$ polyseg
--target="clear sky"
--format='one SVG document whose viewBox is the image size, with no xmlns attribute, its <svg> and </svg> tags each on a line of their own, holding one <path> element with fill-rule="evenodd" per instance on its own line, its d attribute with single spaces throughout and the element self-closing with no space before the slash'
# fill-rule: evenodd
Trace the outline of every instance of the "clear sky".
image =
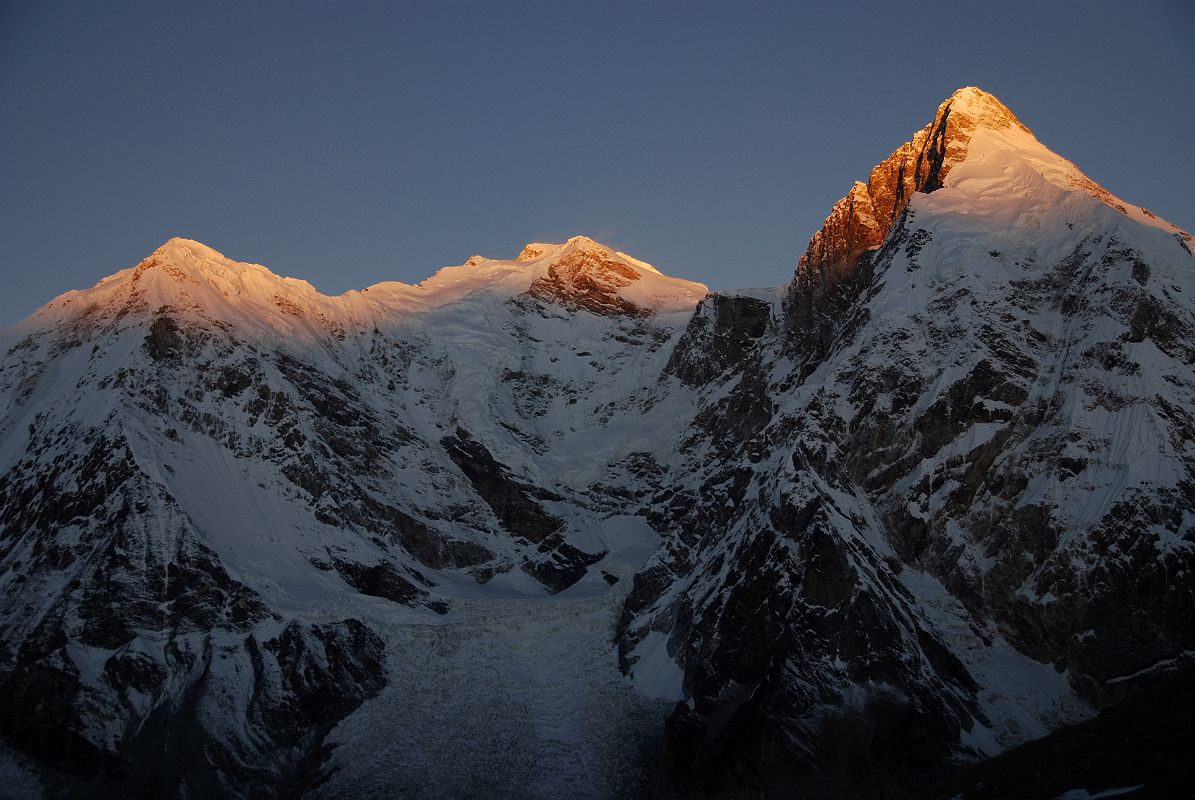
<svg viewBox="0 0 1195 800">
<path fill-rule="evenodd" d="M 587 234 L 674 273 L 719 288 L 781 284 L 835 200 L 932 116 L 937 104 L 959 86 L 975 84 L 999 96 L 1043 141 L 1114 192 L 1188 229 L 1195 224 L 1195 2 L 1168 2 L 836 2 L 830 3 L 500 2 L 16 2 L 0 0 L 0 325 L 10 325 L 65 289 L 83 287 L 138 261 L 173 234 L 198 239 L 236 259 L 258 262 L 333 294 L 384 280 L 417 281 L 474 253 L 512 259 L 525 242 Z"/>
</svg>

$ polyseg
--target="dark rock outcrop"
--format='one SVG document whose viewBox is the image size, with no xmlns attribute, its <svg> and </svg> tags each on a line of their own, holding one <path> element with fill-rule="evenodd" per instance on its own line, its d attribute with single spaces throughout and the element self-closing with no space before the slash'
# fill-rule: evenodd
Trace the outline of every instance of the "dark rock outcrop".
<svg viewBox="0 0 1195 800">
<path fill-rule="evenodd" d="M 505 467 L 494 459 L 491 453 L 465 430 L 458 428 L 455 434 L 441 438 L 441 445 L 507 530 L 533 543 L 542 543 L 563 527 L 563 521 L 547 512 L 532 496 L 541 492 L 534 487 L 513 478 Z"/>
<path fill-rule="evenodd" d="M 698 306 L 684 334 L 673 351 L 664 372 L 674 375 L 691 387 L 703 387 L 717 376 L 737 371 L 747 362 L 749 349 L 764 335 L 772 321 L 772 304 L 764 300 L 752 297 L 710 293 Z"/>
</svg>

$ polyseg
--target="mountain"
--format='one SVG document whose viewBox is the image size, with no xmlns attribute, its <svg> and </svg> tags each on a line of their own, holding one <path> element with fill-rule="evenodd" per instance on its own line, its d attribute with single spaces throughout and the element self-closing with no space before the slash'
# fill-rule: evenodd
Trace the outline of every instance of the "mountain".
<svg viewBox="0 0 1195 800">
<path fill-rule="evenodd" d="M 1195 266 L 1191 235 L 1112 195 L 1041 144 L 995 97 L 970 87 L 945 100 L 932 120 L 837 203 L 784 287 L 715 294 L 586 238 L 527 245 L 515 261 L 474 257 L 419 284 L 384 283 L 336 297 L 187 240 L 172 239 L 137 266 L 60 297 L 3 335 L 0 368 L 0 768 L 14 791 L 47 795 L 606 796 L 898 796 L 1118 701 L 1191 660 L 1194 618 Z"/>
<path fill-rule="evenodd" d="M 377 633 L 380 623 L 439 624 L 452 599 L 541 597 L 568 587 L 583 595 L 631 573 L 656 540 L 645 524 L 620 516 L 628 502 L 599 481 L 650 434 L 639 411 L 704 286 L 667 277 L 645 264 L 578 237 L 562 245 L 529 245 L 518 262 L 473 258 L 416 286 L 382 284 L 338 297 L 323 297 L 308 284 L 232 261 L 195 242 L 173 239 L 135 267 L 55 300 L 14 330 L 3 368 L 3 522 L 6 739 L 10 747 L 80 775 L 100 775 L 85 793 L 137 788 L 150 794 L 229 791 L 250 781 L 283 791 L 303 782 L 330 727 L 381 689 L 396 657 Z"/>
<path fill-rule="evenodd" d="M 1117 699 L 1155 672 L 1189 660 L 1192 644 L 1193 435 L 1193 263 L 1190 235 L 1110 195 L 1046 148 L 990 94 L 963 88 L 940 106 L 933 122 L 881 163 L 834 208 L 778 300 L 734 293 L 703 300 L 670 360 L 669 371 L 700 394 L 681 479 L 649 516 L 665 543 L 637 578 L 622 621 L 620 648 L 627 665 L 644 642 L 661 637 L 683 668 L 686 703 L 670 719 L 665 742 L 665 777 L 680 796 L 829 791 L 824 783 L 841 775 L 870 797 L 925 779 L 954 762 L 997 752 Z"/>
</svg>

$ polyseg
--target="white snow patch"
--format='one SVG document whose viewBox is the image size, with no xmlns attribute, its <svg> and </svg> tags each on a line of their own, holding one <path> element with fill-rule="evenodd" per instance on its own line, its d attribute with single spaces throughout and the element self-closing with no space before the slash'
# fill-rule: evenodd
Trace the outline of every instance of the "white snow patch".
<svg viewBox="0 0 1195 800">
<path fill-rule="evenodd" d="M 684 699 L 683 684 L 683 671 L 675 659 L 668 654 L 667 647 L 668 635 L 654 630 L 648 633 L 633 651 L 633 656 L 638 658 L 631 669 L 637 691 L 647 697 L 674 702 Z"/>
</svg>

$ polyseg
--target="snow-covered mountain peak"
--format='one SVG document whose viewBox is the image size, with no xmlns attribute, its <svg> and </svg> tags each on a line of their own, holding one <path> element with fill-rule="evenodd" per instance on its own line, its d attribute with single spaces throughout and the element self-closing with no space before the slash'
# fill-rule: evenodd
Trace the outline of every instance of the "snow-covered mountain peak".
<svg viewBox="0 0 1195 800">
<path fill-rule="evenodd" d="M 229 261 L 226 256 L 213 248 L 196 240 L 178 236 L 172 237 L 154 251 L 150 256 L 175 261 L 188 261 L 196 263 L 217 262 Z"/>
<path fill-rule="evenodd" d="M 1029 216 L 1012 214 L 1011 208 L 1056 207 L 1060 192 L 1079 192 L 1142 224 L 1159 229 L 1176 238 L 1184 249 L 1190 250 L 1191 235 L 1142 208 L 1130 205 L 1084 175 L 1075 165 L 1051 151 L 996 97 L 975 87 L 962 87 L 939 105 L 933 120 L 872 169 L 866 183 L 857 181 L 847 195 L 837 202 L 798 263 L 797 281 L 836 283 L 851 272 L 863 254 L 879 247 L 916 193 L 928 194 L 944 188 L 963 189 L 973 203 L 983 197 L 988 206 L 997 197 L 1010 212 L 1001 216 L 999 225 L 1035 224 Z M 967 214 L 967 209 L 956 204 L 955 212 Z"/>
<path fill-rule="evenodd" d="M 1012 111 L 993 95 L 977 87 L 971 86 L 958 89 L 940 105 L 935 121 L 939 121 L 947 113 L 959 118 L 964 118 L 970 126 L 997 129 L 1012 127 L 1028 132 L 1028 128 L 1014 115 Z"/>
<path fill-rule="evenodd" d="M 533 264 L 538 275 L 528 290 L 532 296 L 599 314 L 641 316 L 654 312 L 690 311 L 709 290 L 702 284 L 664 276 L 653 266 L 583 236 L 576 236 L 559 245 L 530 243 L 520 255 L 520 262 Z"/>
<path fill-rule="evenodd" d="M 609 254 L 612 249 L 584 235 L 576 235 L 561 243 L 532 242 L 525 245 L 516 260 L 521 262 L 532 261 L 544 258 L 556 260 L 569 253 L 584 252 L 595 254 Z"/>
<path fill-rule="evenodd" d="M 527 294 L 540 300 L 573 309 L 583 309 L 595 314 L 641 316 L 653 313 L 690 312 L 709 291 L 703 284 L 663 275 L 652 265 L 584 236 L 575 236 L 562 243 L 533 242 L 526 245 L 515 260 L 496 260 L 473 257 L 460 267 L 446 267 L 414 288 L 419 301 L 439 306 L 470 295 L 513 296 Z M 383 287 L 369 287 L 372 294 Z"/>
<path fill-rule="evenodd" d="M 1068 222 L 1072 227 L 1082 220 L 1092 225 L 1098 217 L 1103 227 L 1121 227 L 1126 218 L 1147 228 L 1159 230 L 1178 241 L 1178 246 L 1190 253 L 1192 235 L 1145 209 L 1123 200 L 1087 176 L 1073 163 L 1052 151 L 1021 125 L 983 125 L 970 131 L 965 155 L 952 165 L 940 188 L 947 190 L 929 204 L 944 208 L 947 204 L 959 215 L 979 220 L 987 217 L 995 229 L 1039 229 L 1050 226 L 1045 216 L 1057 217 L 1052 224 L 1058 227 Z M 1061 241 L 1067 238 L 1060 232 L 1057 238 Z"/>
<path fill-rule="evenodd" d="M 296 293 L 319 294 L 305 281 L 280 277 L 261 265 L 237 262 L 196 241 L 176 237 L 169 240 L 136 265 L 107 276 L 90 288 L 65 292 L 43 307 L 24 324 L 37 326 L 69 320 L 90 325 L 148 316 L 165 307 L 181 313 L 209 313 L 217 309 L 270 303 L 274 297 Z"/>
<path fill-rule="evenodd" d="M 519 262 L 538 259 L 546 257 L 550 259 L 557 258 L 568 252 L 582 251 L 598 254 L 610 254 L 625 263 L 640 270 L 655 274 L 662 274 L 655 266 L 647 262 L 637 259 L 622 251 L 614 251 L 598 242 L 580 234 L 571 238 L 562 244 L 555 244 L 538 242 L 526 244 L 517 259 Z"/>
<path fill-rule="evenodd" d="M 320 339 L 334 333 L 413 318 L 471 298 L 482 303 L 527 296 L 571 309 L 606 315 L 643 316 L 654 313 L 689 313 L 709 290 L 702 284 L 665 276 L 648 264 L 580 235 L 560 244 L 530 243 L 516 261 L 472 256 L 462 265 L 443 268 L 416 286 L 391 280 L 337 296 L 324 295 L 307 281 L 278 275 L 262 265 L 238 262 L 199 242 L 183 238 L 172 238 L 135 266 L 116 272 L 89 288 L 64 292 L 10 332 L 16 336 L 61 325 L 87 329 L 143 325 L 163 313 L 271 338 Z"/>
<path fill-rule="evenodd" d="M 862 254 L 880 245 L 915 192 L 931 192 L 942 187 L 952 168 L 966 159 L 970 142 L 975 132 L 983 130 L 1014 131 L 1034 141 L 1028 129 L 994 96 L 975 87 L 965 87 L 957 90 L 939 105 L 933 119 L 871 170 L 867 182 L 856 181 L 848 194 L 835 204 L 820 230 L 815 234 L 798 266 L 798 275 L 833 282 L 851 270 Z"/>
<path fill-rule="evenodd" d="M 283 284 L 314 292 L 314 287 L 305 280 L 281 276 L 260 264 L 236 261 L 207 245 L 194 240 L 178 237 L 173 237 L 157 249 L 137 267 L 143 272 L 155 268 L 162 274 L 166 274 L 183 283 L 188 282 L 181 272 L 192 279 L 210 283 L 224 290 L 231 299 L 238 296 L 252 297 L 254 288 L 260 288 L 264 284 Z"/>
<path fill-rule="evenodd" d="M 16 334 L 63 326 L 79 331 L 112 330 L 147 324 L 163 314 L 225 328 L 291 337 L 322 336 L 357 305 L 360 292 L 340 297 L 326 297 L 307 281 L 280 276 L 262 265 L 238 262 L 197 241 L 176 237 L 161 245 L 137 265 L 109 275 L 90 288 L 69 291 L 52 300 L 29 319 L 11 329 Z"/>
</svg>

